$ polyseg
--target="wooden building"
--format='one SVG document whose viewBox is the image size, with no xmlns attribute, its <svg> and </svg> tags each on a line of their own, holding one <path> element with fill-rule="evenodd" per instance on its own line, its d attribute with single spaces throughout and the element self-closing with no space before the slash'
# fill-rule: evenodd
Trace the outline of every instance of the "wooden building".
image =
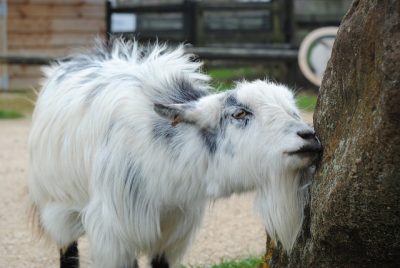
<svg viewBox="0 0 400 268">
<path fill-rule="evenodd" d="M 71 52 L 72 48 L 86 47 L 91 45 L 96 36 L 104 37 L 105 33 L 105 0 L 8 0 L 7 35 L 7 52 L 11 54 L 43 55 L 50 56 L 64 56 Z M 8 65 L 9 84 L 9 88 L 14 89 L 24 89 L 36 86 L 41 75 L 40 66 L 30 65 L 12 65 Z"/>
</svg>

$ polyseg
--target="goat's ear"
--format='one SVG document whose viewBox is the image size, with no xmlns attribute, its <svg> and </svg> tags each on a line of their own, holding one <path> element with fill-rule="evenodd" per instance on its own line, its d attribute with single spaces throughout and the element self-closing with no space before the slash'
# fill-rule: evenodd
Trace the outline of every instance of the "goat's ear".
<svg viewBox="0 0 400 268">
<path fill-rule="evenodd" d="M 159 115 L 171 121 L 171 125 L 174 126 L 182 122 L 187 123 L 195 123 L 194 117 L 193 119 L 189 114 L 191 114 L 187 111 L 194 108 L 186 104 L 161 104 L 158 103 L 154 104 L 154 111 Z"/>
<path fill-rule="evenodd" d="M 196 102 L 192 102 L 181 104 L 154 104 L 154 109 L 156 113 L 165 118 L 171 121 L 171 125 L 174 126 L 182 122 L 183 123 L 194 124 L 200 128 L 214 128 L 218 124 L 222 106 L 221 103 L 222 98 L 218 95 L 211 96 L 205 97 Z"/>
</svg>

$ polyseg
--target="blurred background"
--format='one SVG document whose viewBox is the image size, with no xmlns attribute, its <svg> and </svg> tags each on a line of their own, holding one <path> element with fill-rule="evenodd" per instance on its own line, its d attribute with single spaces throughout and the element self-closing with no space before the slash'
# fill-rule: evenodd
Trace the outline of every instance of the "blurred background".
<svg viewBox="0 0 400 268">
<path fill-rule="evenodd" d="M 234 80 L 265 78 L 288 84 L 298 92 L 315 96 L 327 61 L 329 57 L 335 34 L 330 32 L 315 37 L 309 40 L 302 52 L 303 56 L 299 55 L 300 47 L 310 33 L 322 27 L 338 26 L 343 16 L 351 4 L 351 0 L 261 0 L 257 1 L 243 0 L 231 1 L 223 0 L 115 0 L 111 1 L 95 0 L 0 0 L 0 109 L 25 113 L 29 111 L 29 102 L 25 106 L 17 101 L 14 108 L 11 93 L 26 94 L 28 99 L 35 99 L 31 89 L 37 89 L 41 74 L 40 67 L 55 59 L 91 46 L 95 37 L 106 40 L 113 36 L 123 36 L 145 42 L 157 40 L 167 42 L 172 45 L 183 42 L 192 45 L 187 49 L 205 62 L 205 69 L 213 78 L 213 85 L 220 90 L 230 88 Z M 311 96 L 311 100 L 304 100 L 307 109 L 312 109 L 316 98 Z"/>
</svg>

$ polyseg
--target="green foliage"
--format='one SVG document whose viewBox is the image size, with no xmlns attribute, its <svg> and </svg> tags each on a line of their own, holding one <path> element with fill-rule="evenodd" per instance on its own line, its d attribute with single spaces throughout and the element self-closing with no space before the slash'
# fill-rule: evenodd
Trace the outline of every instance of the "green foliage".
<svg viewBox="0 0 400 268">
<path fill-rule="evenodd" d="M 213 268 L 258 268 L 262 261 L 261 257 L 250 257 L 240 260 L 221 261 L 219 264 L 215 264 L 210 267 Z M 180 268 L 202 268 L 205 266 L 188 266 L 180 265 Z M 208 264 L 207 267 L 209 267 Z"/>
<path fill-rule="evenodd" d="M 213 79 L 218 80 L 223 80 L 227 81 L 232 80 L 236 80 L 246 78 L 252 78 L 262 76 L 260 77 L 265 76 L 265 72 L 258 68 L 243 67 L 245 68 L 220 68 L 210 69 L 209 68 L 208 73 Z"/>
<path fill-rule="evenodd" d="M 258 268 L 261 262 L 262 261 L 260 257 L 250 257 L 242 260 L 225 261 L 219 264 L 213 265 L 212 268 Z"/>
<path fill-rule="evenodd" d="M 224 91 L 233 88 L 234 84 L 234 81 L 239 81 L 244 79 L 251 80 L 259 78 L 264 78 L 266 75 L 264 68 L 255 67 L 257 68 L 247 67 L 241 68 L 210 68 L 207 72 L 212 78 L 212 82 L 214 87 L 219 91 Z"/>
<path fill-rule="evenodd" d="M 298 106 L 300 109 L 305 111 L 312 112 L 314 111 L 316 105 L 317 97 L 316 95 L 304 94 L 305 95 L 300 95 L 296 97 L 296 101 Z"/>
<path fill-rule="evenodd" d="M 221 92 L 224 91 L 231 89 L 234 87 L 233 83 L 225 82 L 217 82 L 219 83 L 213 82 L 213 86 L 216 90 Z"/>
<path fill-rule="evenodd" d="M 20 113 L 15 111 L 9 110 L 0 110 L 0 119 L 12 119 L 19 118 L 23 117 L 23 114 Z"/>
<path fill-rule="evenodd" d="M 9 118 L 7 119 L 14 118 L 22 118 L 25 114 L 29 114 L 32 112 L 36 98 L 36 94 L 32 91 L 25 91 L 21 92 L 0 92 L 0 119 Z"/>
</svg>

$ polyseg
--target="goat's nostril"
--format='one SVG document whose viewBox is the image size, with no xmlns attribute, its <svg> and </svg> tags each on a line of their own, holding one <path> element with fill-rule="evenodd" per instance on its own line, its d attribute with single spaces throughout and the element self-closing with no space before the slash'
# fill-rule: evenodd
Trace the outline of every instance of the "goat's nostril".
<svg viewBox="0 0 400 268">
<path fill-rule="evenodd" d="M 308 131 L 301 131 L 297 132 L 297 135 L 304 139 L 308 140 L 310 139 L 314 139 L 315 137 L 315 133 L 316 132 L 312 131 L 306 130 Z"/>
</svg>

